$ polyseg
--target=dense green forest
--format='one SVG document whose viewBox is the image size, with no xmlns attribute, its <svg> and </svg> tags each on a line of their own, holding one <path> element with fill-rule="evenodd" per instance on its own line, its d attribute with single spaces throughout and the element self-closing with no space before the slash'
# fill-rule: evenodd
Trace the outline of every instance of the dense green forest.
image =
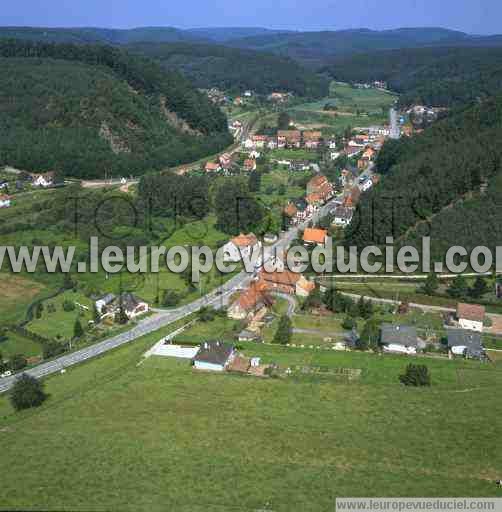
<svg viewBox="0 0 502 512">
<path fill-rule="evenodd" d="M 453 114 L 412 138 L 387 142 L 377 158 L 377 169 L 383 176 L 380 184 L 366 194 L 357 209 L 354 221 L 347 231 L 347 243 L 361 247 L 374 244 L 383 245 L 387 236 L 391 236 L 402 241 L 414 240 L 417 234 L 431 236 L 435 252 L 440 252 L 447 245 L 485 245 L 492 246 L 501 238 L 502 212 L 498 206 L 500 202 L 502 169 L 502 148 L 495 143 L 502 138 L 502 96 L 497 96 Z"/>
<path fill-rule="evenodd" d="M 0 79 L 0 89 L 2 114 L 0 120 L 0 165 L 9 164 L 28 170 L 57 170 L 71 176 L 88 178 L 109 175 L 139 174 L 193 160 L 215 152 L 231 143 L 224 114 L 179 74 L 166 71 L 159 65 L 145 58 L 130 55 L 121 50 L 109 47 L 90 45 L 62 45 L 33 43 L 5 40 L 0 43 L 0 56 L 3 73 Z"/>
<path fill-rule="evenodd" d="M 502 48 L 421 48 L 376 52 L 337 59 L 333 64 L 325 69 L 334 79 L 351 82 L 370 82 L 374 80 L 382 80 L 387 81 L 391 89 L 401 94 L 400 101 L 402 105 L 417 104 L 424 104 L 449 107 L 464 104 L 490 96 L 502 89 Z"/>
<path fill-rule="evenodd" d="M 159 44 L 149 43 L 144 43 L 128 46 L 130 51 L 148 56 L 160 61 L 169 70 L 175 70 L 181 72 L 195 85 L 200 88 L 207 88 L 216 87 L 238 93 L 246 89 L 250 89 L 260 94 L 268 94 L 274 91 L 290 91 L 302 97 L 318 98 L 327 96 L 329 89 L 329 81 L 325 78 L 305 70 L 299 64 L 292 60 L 274 55 L 210 44 L 166 43 Z"/>
<path fill-rule="evenodd" d="M 312 67 L 317 67 L 327 64 L 335 58 L 354 54 L 405 48 L 413 48 L 433 46 L 502 46 L 502 38 L 497 36 L 489 36 L 485 37 L 471 36 L 462 32 L 439 28 L 403 28 L 399 29 L 377 31 L 366 29 L 358 29 L 335 31 L 311 32 L 300 32 L 280 34 L 268 34 L 238 39 L 227 43 L 233 46 L 271 52 L 281 55 L 290 57 Z"/>
<path fill-rule="evenodd" d="M 171 27 L 150 27 L 127 29 L 114 29 L 89 27 L 75 28 L 18 27 L 0 27 L 0 38 L 13 38 L 34 41 L 62 43 L 81 43 L 125 44 L 148 41 L 151 42 L 171 42 L 201 40 L 203 36 L 183 30 Z"/>
</svg>

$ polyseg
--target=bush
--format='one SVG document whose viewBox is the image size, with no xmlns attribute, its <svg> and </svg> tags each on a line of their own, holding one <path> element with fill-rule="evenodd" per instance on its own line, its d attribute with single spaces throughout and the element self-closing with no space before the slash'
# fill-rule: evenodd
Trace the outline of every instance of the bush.
<svg viewBox="0 0 502 512">
<path fill-rule="evenodd" d="M 180 302 L 182 298 L 181 294 L 173 290 L 166 290 L 163 295 L 162 301 L 162 305 L 165 307 L 172 307 L 177 306 Z"/>
<path fill-rule="evenodd" d="M 9 362 L 10 369 L 13 371 L 18 371 L 26 367 L 27 365 L 27 359 L 22 355 L 21 354 L 17 354 L 12 357 Z"/>
<path fill-rule="evenodd" d="M 423 365 L 419 365 L 409 364 L 406 368 L 405 373 L 399 377 L 400 382 L 407 386 L 413 386 L 417 387 L 426 386 L 431 386 L 431 381 L 430 374 L 427 366 Z"/>
<path fill-rule="evenodd" d="M 356 321 L 353 318 L 349 317 L 345 317 L 342 323 L 343 330 L 344 329 L 350 331 L 356 327 L 357 325 Z"/>
<path fill-rule="evenodd" d="M 215 309 L 212 307 L 204 307 L 199 310 L 198 316 L 199 320 L 203 322 L 208 322 L 212 321 L 216 317 L 217 313 Z"/>
<path fill-rule="evenodd" d="M 44 392 L 42 383 L 36 379 L 26 374 L 22 374 L 15 382 L 10 394 L 10 401 L 15 410 L 19 411 L 25 409 L 40 406 L 45 400 L 47 396 Z"/>
<path fill-rule="evenodd" d="M 75 305 L 72 301 L 68 300 L 65 300 L 63 303 L 63 310 L 66 312 L 70 312 L 74 311 L 76 306 Z"/>
</svg>

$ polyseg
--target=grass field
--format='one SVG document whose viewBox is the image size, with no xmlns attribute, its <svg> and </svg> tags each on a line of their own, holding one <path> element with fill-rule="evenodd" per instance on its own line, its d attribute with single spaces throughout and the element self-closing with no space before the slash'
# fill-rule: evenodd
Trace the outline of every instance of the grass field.
<svg viewBox="0 0 502 512">
<path fill-rule="evenodd" d="M 363 127 L 387 122 L 389 109 L 396 99 L 396 95 L 376 89 L 357 89 L 347 84 L 332 82 L 330 89 L 330 94 L 327 98 L 314 102 L 297 105 L 288 111 L 297 125 L 307 128 L 321 128 L 325 134 L 336 133 L 348 127 Z M 326 104 L 336 107 L 336 111 L 325 111 L 324 108 Z"/>
<path fill-rule="evenodd" d="M 2 509 L 117 510 L 228 510 L 333 511 L 335 496 L 502 496 L 492 481 L 500 477 L 502 451 L 493 448 L 497 444 L 502 404 L 494 389 L 502 383 L 500 369 L 471 363 L 427 360 L 433 379 L 433 387 L 425 390 L 403 389 L 396 381 L 408 358 L 248 345 L 245 351 L 282 364 L 313 365 L 363 369 L 361 381 L 351 384 L 307 377 L 273 380 L 194 373 L 186 362 L 152 357 L 138 367 L 141 353 L 161 336 L 160 332 L 46 381 L 50 398 L 41 408 L 14 415 L 5 397 L 0 397 L 0 435 L 2 439 L 1 464 L 10 468 L 2 476 Z"/>
</svg>

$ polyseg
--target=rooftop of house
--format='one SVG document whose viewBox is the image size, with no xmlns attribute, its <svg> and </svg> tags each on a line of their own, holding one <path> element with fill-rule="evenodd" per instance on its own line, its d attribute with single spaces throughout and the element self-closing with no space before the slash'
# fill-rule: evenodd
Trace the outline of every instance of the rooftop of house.
<svg viewBox="0 0 502 512">
<path fill-rule="evenodd" d="M 243 248 L 246 247 L 251 247 L 255 246 L 258 242 L 258 240 L 255 234 L 253 233 L 245 234 L 241 233 L 236 237 L 231 240 L 231 241 L 235 246 Z"/>
<path fill-rule="evenodd" d="M 449 329 L 447 334 L 448 342 L 448 347 L 450 348 L 458 346 L 464 346 L 470 349 L 478 350 L 482 350 L 482 341 L 480 333 L 473 332 L 461 329 Z"/>
<path fill-rule="evenodd" d="M 195 362 L 202 362 L 224 366 L 228 361 L 235 349 L 234 345 L 217 341 L 207 341 L 202 343 L 200 348 L 193 360 Z"/>
<path fill-rule="evenodd" d="M 302 275 L 298 273 L 287 270 L 280 272 L 279 271 L 267 272 L 264 268 L 259 274 L 261 279 L 270 284 L 292 286 L 296 286 L 297 282 L 301 279 Z"/>
<path fill-rule="evenodd" d="M 458 303 L 457 308 L 457 316 L 459 319 L 463 319 L 471 321 L 482 322 L 484 321 L 486 311 L 484 306 L 473 304 Z"/>
<path fill-rule="evenodd" d="M 267 296 L 266 291 L 266 286 L 263 282 L 257 281 L 259 282 L 254 282 L 245 290 L 240 294 L 236 301 L 237 305 L 244 311 L 248 311 L 256 307 L 258 304 L 271 305 L 273 301 Z"/>
<path fill-rule="evenodd" d="M 353 209 L 351 208 L 346 207 L 342 206 L 339 206 L 335 208 L 334 213 L 335 218 L 337 218 L 346 220 L 350 220 L 352 218 L 353 214 Z"/>
<path fill-rule="evenodd" d="M 293 217 L 297 214 L 298 210 L 296 206 L 292 203 L 289 203 L 284 210 L 285 215 L 286 215 L 289 217 Z"/>
<path fill-rule="evenodd" d="M 127 292 L 125 292 L 120 296 L 120 300 L 122 304 L 122 305 L 126 311 L 131 311 L 135 309 L 141 302 L 136 296 L 131 293 Z"/>
<path fill-rule="evenodd" d="M 381 343 L 385 345 L 390 345 L 390 344 L 407 346 L 410 347 L 418 347 L 418 340 L 417 331 L 415 327 L 403 325 L 382 324 L 381 329 Z"/>
<path fill-rule="evenodd" d="M 303 239 L 305 242 L 323 244 L 325 241 L 328 234 L 327 230 L 321 229 L 310 228 L 306 228 L 304 232 Z"/>
<path fill-rule="evenodd" d="M 116 296 L 114 294 L 110 293 L 105 295 L 99 299 L 97 300 L 104 302 L 105 304 L 109 304 L 115 300 L 116 298 Z"/>
<path fill-rule="evenodd" d="M 329 183 L 325 175 L 318 175 L 314 177 L 308 182 L 307 187 L 320 187 L 325 185 Z"/>
<path fill-rule="evenodd" d="M 212 162 L 207 162 L 205 166 L 205 169 L 208 170 L 218 170 L 220 166 L 218 163 Z"/>
</svg>

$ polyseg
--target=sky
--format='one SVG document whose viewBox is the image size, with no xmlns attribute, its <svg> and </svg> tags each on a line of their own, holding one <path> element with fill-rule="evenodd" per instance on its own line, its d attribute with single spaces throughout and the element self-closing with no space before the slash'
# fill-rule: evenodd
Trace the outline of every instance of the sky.
<svg viewBox="0 0 502 512">
<path fill-rule="evenodd" d="M 126 28 L 145 26 L 174 26 L 179 28 L 236 26 L 243 27 L 262 27 L 299 30 L 336 30 L 350 28 L 361 28 L 382 29 L 404 27 L 435 26 L 455 29 L 474 34 L 502 34 L 502 0 L 279 0 L 185 0 L 181 2 L 174 0 L 8 0 L 0 0 L 3 4 L 0 9 L 0 25 L 60 27 L 67 26 L 84 26 Z"/>
</svg>

